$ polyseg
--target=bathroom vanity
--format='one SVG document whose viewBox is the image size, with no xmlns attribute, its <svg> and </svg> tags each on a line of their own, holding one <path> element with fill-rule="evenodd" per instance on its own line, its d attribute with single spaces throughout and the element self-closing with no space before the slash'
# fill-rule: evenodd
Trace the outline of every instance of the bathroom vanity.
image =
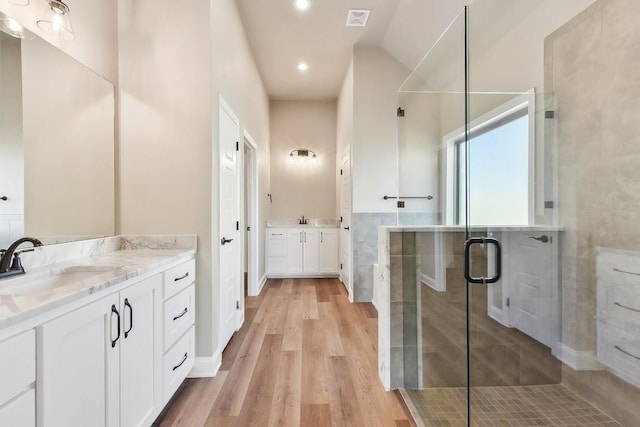
<svg viewBox="0 0 640 427">
<path fill-rule="evenodd" d="M 194 362 L 196 236 L 138 238 L 117 236 L 38 248 L 25 259 L 27 274 L 0 282 L 0 361 L 3 367 L 0 371 L 0 425 L 23 426 L 150 426 L 190 371 Z"/>
<path fill-rule="evenodd" d="M 306 224 L 299 224 L 294 220 L 271 221 L 267 224 L 266 239 L 267 244 L 266 257 L 266 269 L 268 277 L 334 277 L 339 274 L 338 255 L 338 247 L 339 223 L 334 220 L 308 220 Z"/>
</svg>

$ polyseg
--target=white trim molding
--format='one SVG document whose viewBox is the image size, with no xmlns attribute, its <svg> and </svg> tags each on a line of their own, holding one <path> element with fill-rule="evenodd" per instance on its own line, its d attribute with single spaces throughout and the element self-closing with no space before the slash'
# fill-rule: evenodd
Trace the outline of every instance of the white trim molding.
<svg viewBox="0 0 640 427">
<path fill-rule="evenodd" d="M 560 360 L 574 370 L 602 370 L 606 368 L 598 361 L 595 352 L 590 350 L 584 351 L 574 349 L 560 342 Z"/>
<path fill-rule="evenodd" d="M 216 351 L 214 355 L 210 357 L 196 357 L 194 362 L 194 366 L 191 371 L 187 377 L 190 378 L 200 378 L 215 377 L 217 374 L 221 366 L 221 355 L 220 351 Z"/>
</svg>

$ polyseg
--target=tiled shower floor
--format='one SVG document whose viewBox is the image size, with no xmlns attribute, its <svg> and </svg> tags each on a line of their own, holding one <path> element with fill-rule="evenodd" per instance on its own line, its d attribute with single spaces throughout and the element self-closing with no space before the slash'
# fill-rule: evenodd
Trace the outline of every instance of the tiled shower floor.
<svg viewBox="0 0 640 427">
<path fill-rule="evenodd" d="M 563 385 L 537 385 L 528 386 L 479 387 L 472 390 L 472 426 L 622 426 Z M 402 394 L 415 417 L 420 419 L 423 426 L 467 426 L 466 403 L 466 388 L 433 388 L 421 390 L 402 390 Z"/>
</svg>

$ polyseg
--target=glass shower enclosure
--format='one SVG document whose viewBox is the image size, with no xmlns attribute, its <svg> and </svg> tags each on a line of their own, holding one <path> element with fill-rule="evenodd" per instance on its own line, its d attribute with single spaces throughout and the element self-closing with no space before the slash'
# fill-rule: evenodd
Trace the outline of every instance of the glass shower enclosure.
<svg viewBox="0 0 640 427">
<path fill-rule="evenodd" d="M 402 333 L 391 337 L 391 345 L 401 349 L 402 360 L 392 367 L 391 387 L 399 388 L 419 425 L 640 425 L 640 207 L 640 79 L 635 71 L 640 63 L 640 33 L 632 17 L 640 13 L 640 3 L 628 0 L 576 0 L 559 2 L 550 0 L 475 0 L 465 7 L 398 91 L 398 197 L 397 222 L 400 227 L 402 288 L 396 292 L 402 309 L 390 315 L 402 318 Z"/>
</svg>

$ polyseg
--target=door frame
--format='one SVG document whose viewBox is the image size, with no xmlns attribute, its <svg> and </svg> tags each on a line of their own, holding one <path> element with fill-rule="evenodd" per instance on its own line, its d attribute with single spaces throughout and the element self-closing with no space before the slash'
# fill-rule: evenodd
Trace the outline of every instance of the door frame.
<svg viewBox="0 0 640 427">
<path fill-rule="evenodd" d="M 241 222 L 243 231 L 246 227 L 250 227 L 249 233 L 241 233 L 243 264 L 245 264 L 244 256 L 246 252 L 248 258 L 247 263 L 248 296 L 257 296 L 260 292 L 259 285 L 260 281 L 258 276 L 259 270 L 258 248 L 260 244 L 258 219 L 259 215 L 258 192 L 259 183 L 257 165 L 258 147 L 255 141 L 245 128 L 243 134 L 244 143 L 241 157 L 242 161 L 242 195 L 241 200 L 243 213 Z M 245 168 L 248 168 L 247 175 L 247 182 L 244 182 L 244 174 Z M 248 223 L 245 223 L 245 218 L 244 214 L 245 210 L 248 214 Z M 244 152 L 246 147 L 248 155 L 245 159 Z M 245 203 L 249 205 L 245 209 Z"/>
</svg>

